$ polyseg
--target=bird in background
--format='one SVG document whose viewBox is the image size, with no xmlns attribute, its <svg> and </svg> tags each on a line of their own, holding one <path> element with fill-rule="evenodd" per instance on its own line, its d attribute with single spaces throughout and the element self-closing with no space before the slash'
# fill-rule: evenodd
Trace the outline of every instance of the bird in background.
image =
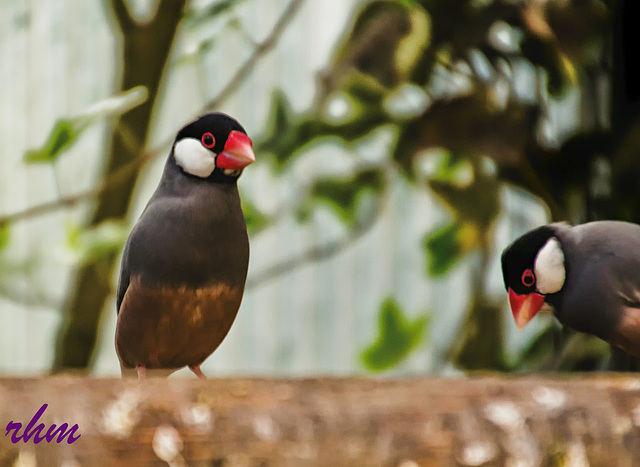
<svg viewBox="0 0 640 467">
<path fill-rule="evenodd" d="M 199 367 L 222 342 L 236 317 L 243 295 L 249 261 L 249 242 L 237 182 L 245 167 L 255 161 L 251 140 L 242 126 L 234 119 L 222 113 L 211 113 L 201 117 L 183 127 L 176 136 L 159 184 L 129 236 L 124 249 L 117 295 L 117 319 L 115 345 L 123 375 L 144 378 L 148 370 L 164 370 L 158 373 L 168 374 L 187 365 L 199 378 L 206 378 Z"/>
<path fill-rule="evenodd" d="M 594 335 L 636 356 L 640 356 L 640 225 L 618 221 L 596 221 L 572 227 L 565 223 L 556 223 L 539 227 L 523 235 L 506 248 L 502 255 L 502 272 L 511 310 L 517 327 L 521 329 L 541 310 L 551 311 L 562 324 L 575 330 Z"/>
</svg>

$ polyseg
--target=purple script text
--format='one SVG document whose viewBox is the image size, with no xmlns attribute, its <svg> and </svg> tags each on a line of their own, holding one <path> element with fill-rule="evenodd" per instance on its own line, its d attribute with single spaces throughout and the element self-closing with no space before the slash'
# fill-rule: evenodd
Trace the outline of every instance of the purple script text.
<svg viewBox="0 0 640 467">
<path fill-rule="evenodd" d="M 68 435 L 67 443 L 71 444 L 81 437 L 81 435 L 74 436 L 78 429 L 78 425 L 74 424 L 69 430 L 67 423 L 62 423 L 56 430 L 56 425 L 52 424 L 47 430 L 45 434 L 42 433 L 45 429 L 45 425 L 41 423 L 36 426 L 36 424 L 48 406 L 45 402 L 35 414 L 26 426 L 23 433 L 19 435 L 19 431 L 22 427 L 22 423 L 11 421 L 7 424 L 6 429 L 5 438 L 12 431 L 11 440 L 13 444 L 17 443 L 21 440 L 27 444 L 33 436 L 33 443 L 37 444 L 44 440 L 51 444 L 57 434 L 56 442 L 61 443 Z"/>
</svg>

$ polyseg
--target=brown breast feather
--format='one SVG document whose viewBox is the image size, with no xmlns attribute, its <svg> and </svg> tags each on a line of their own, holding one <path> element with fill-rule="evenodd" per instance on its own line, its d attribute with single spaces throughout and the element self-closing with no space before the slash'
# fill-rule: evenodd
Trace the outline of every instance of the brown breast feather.
<svg viewBox="0 0 640 467">
<path fill-rule="evenodd" d="M 231 287 L 226 284 L 216 284 L 195 289 L 184 286 L 170 287 L 165 286 L 153 287 L 142 285 L 139 277 L 134 277 L 129 284 L 120 309 L 116 330 L 116 350 L 124 366 L 132 368 L 142 365 L 150 369 L 159 368 L 179 368 L 189 365 L 199 365 L 218 347 L 228 332 L 236 316 L 242 297 L 243 290 L 239 287 Z"/>
</svg>

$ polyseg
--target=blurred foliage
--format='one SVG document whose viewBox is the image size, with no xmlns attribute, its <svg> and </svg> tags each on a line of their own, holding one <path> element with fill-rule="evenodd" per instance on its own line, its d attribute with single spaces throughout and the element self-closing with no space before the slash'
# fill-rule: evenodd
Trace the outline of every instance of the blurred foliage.
<svg viewBox="0 0 640 467">
<path fill-rule="evenodd" d="M 78 116 L 71 118 L 61 118 L 56 121 L 46 140 L 40 148 L 27 151 L 24 157 L 25 162 L 32 163 L 53 162 L 66 150 L 70 149 L 84 131 L 100 118 L 120 115 L 145 102 L 147 98 L 147 90 L 142 86 L 138 86 L 119 94 L 95 103 Z"/>
<path fill-rule="evenodd" d="M 243 3 L 246 3 L 247 0 L 222 0 L 199 6 L 192 6 L 185 11 L 183 19 L 186 28 L 194 28 L 206 25 L 211 21 L 214 21 L 226 16 L 234 14 L 236 8 Z"/>
<path fill-rule="evenodd" d="M 385 188 L 385 181 L 383 172 L 379 169 L 374 168 L 360 171 L 352 176 L 348 176 L 343 178 L 320 178 L 315 181 L 310 191 L 310 198 L 315 201 L 328 205 L 337 213 L 342 221 L 349 226 L 353 227 L 357 220 L 357 214 L 361 200 L 369 194 L 378 194 Z M 303 207 L 304 212 L 309 210 Z"/>
<path fill-rule="evenodd" d="M 248 0 L 221 0 L 205 4 L 195 5 L 194 3 L 185 11 L 182 21 L 182 27 L 189 35 L 190 43 L 179 57 L 173 61 L 173 65 L 183 65 L 200 62 L 205 55 L 213 50 L 215 46 L 224 41 L 225 33 L 229 30 L 238 30 L 247 36 L 241 25 L 236 12 L 238 7 Z M 196 32 L 205 32 L 202 34 L 192 34 Z"/>
<path fill-rule="evenodd" d="M 168 67 L 170 55 L 179 24 L 183 16 L 186 0 L 175 0 L 158 3 L 150 15 L 141 20 L 131 11 L 124 0 L 111 0 L 106 3 L 108 18 L 112 19 L 113 35 L 118 38 L 114 63 L 119 64 L 114 85 L 122 94 L 103 105 L 97 105 L 83 116 L 88 121 L 103 115 L 117 115 L 110 123 L 101 162 L 101 182 L 88 194 L 94 198 L 95 203 L 84 224 L 85 228 L 93 233 L 105 222 L 121 222 L 126 219 L 142 163 L 151 156 L 145 145 L 151 130 L 153 108 L 158 104 L 161 79 Z M 113 291 L 111 280 L 117 266 L 117 254 L 104 254 L 103 237 L 97 235 L 88 237 L 96 239 L 98 247 L 87 250 L 93 256 L 87 261 L 81 261 L 72 277 L 56 338 L 52 367 L 54 371 L 69 369 L 88 369 L 98 341 L 98 332 L 103 311 Z"/>
<path fill-rule="evenodd" d="M 423 243 L 427 253 L 427 273 L 433 277 L 441 276 L 447 273 L 462 259 L 464 255 L 478 247 L 477 243 L 475 242 L 477 235 L 472 224 L 455 221 L 435 229 L 435 230 L 428 233 Z"/>
<path fill-rule="evenodd" d="M 329 206 L 354 236 L 366 197 L 387 198 L 389 173 L 399 174 L 417 189 L 423 189 L 440 201 L 448 220 L 428 228 L 422 240 L 428 277 L 442 277 L 462 263 L 471 264 L 470 298 L 461 323 L 446 355 L 461 369 L 594 369 L 613 361 L 605 344 L 548 326 L 517 356 L 506 355 L 504 320 L 506 297 L 490 297 L 485 283 L 490 259 L 500 252 L 492 250 L 495 222 L 501 211 L 501 193 L 506 183 L 526 191 L 548 206 L 552 219 L 576 222 L 608 218 L 640 222 L 640 184 L 640 110 L 625 101 L 621 56 L 622 40 L 613 33 L 613 24 L 626 0 L 526 0 L 372 0 L 361 2 L 337 43 L 329 63 L 318 77 L 314 100 L 306 110 L 294 112 L 283 87 L 273 91 L 266 131 L 255 139 L 255 150 L 276 176 L 283 177 L 313 146 L 328 143 L 344 145 L 356 167 L 344 174 L 316 175 L 303 199 L 295 200 L 299 222 L 306 222 L 317 205 Z M 378 372 L 397 365 L 423 340 L 428 321 L 424 315 L 411 322 L 392 298 L 379 307 L 379 337 L 361 353 L 363 366 Z M 186 31 L 207 30 L 173 65 L 201 58 L 217 45 L 224 28 L 238 28 L 235 8 L 247 1 L 220 0 L 186 12 L 183 25 Z M 85 231 L 71 231 L 70 247 L 82 261 L 113 253 L 122 239 L 119 224 L 102 224 Z M 75 142 L 91 117 L 59 119 L 42 147 L 26 155 L 26 161 L 53 161 Z M 562 101 L 568 94 L 579 95 L 581 113 L 575 131 L 557 142 L 544 133 L 550 124 L 550 103 Z M 368 137 L 384 131 L 394 135 L 385 163 L 372 167 L 354 149 Z M 242 200 L 249 230 L 253 236 L 275 221 L 247 198 Z M 523 76 L 531 83 L 530 89 L 520 89 Z M 114 109 L 114 114 L 132 107 Z M 610 90 L 602 91 L 604 81 Z"/>
<path fill-rule="evenodd" d="M 380 98 L 374 99 L 376 93 L 363 82 L 355 82 L 347 90 L 346 94 L 351 97 L 350 104 L 357 104 L 352 109 L 350 117 L 344 121 L 338 123 L 329 116 L 324 114 L 320 116 L 311 115 L 296 116 L 291 109 L 284 94 L 280 91 L 274 92 L 271 116 L 268 120 L 270 126 L 265 135 L 257 140 L 256 150 L 270 154 L 274 163 L 274 168 L 280 172 L 284 171 L 295 156 L 303 152 L 311 142 L 316 143 L 324 137 L 338 138 L 344 142 L 351 143 L 369 134 L 374 128 L 388 122 L 388 117 L 382 107 Z M 359 100 L 360 97 L 374 101 Z"/>
<path fill-rule="evenodd" d="M 50 162 L 56 159 L 64 149 L 68 149 L 77 137 L 81 128 L 79 124 L 70 119 L 62 118 L 56 122 L 47 139 L 47 140 L 41 148 L 36 150 L 31 150 L 26 153 L 24 158 L 25 162 Z"/>
<path fill-rule="evenodd" d="M 538 334 L 508 366 L 511 370 L 526 371 L 555 370 L 570 368 L 575 371 L 593 371 L 607 369 L 610 365 L 611 356 L 609 352 L 609 345 L 604 341 L 591 335 L 574 333 L 568 329 L 564 329 L 557 323 L 553 323 Z M 550 348 L 556 348 L 557 352 L 549 352 Z M 629 361 L 624 364 L 628 366 Z"/>
<path fill-rule="evenodd" d="M 428 45 L 430 38 L 430 23 L 429 14 L 415 1 L 371 1 L 364 6 L 356 16 L 351 29 L 338 47 L 329 71 L 325 75 L 326 92 L 344 87 L 344 82 L 354 72 L 364 79 L 385 88 L 392 88 L 406 80 L 417 64 L 420 56 Z"/>
<path fill-rule="evenodd" d="M 9 224 L 7 223 L 0 223 L 0 251 L 1 251 L 8 245 L 10 237 L 9 230 Z"/>
<path fill-rule="evenodd" d="M 382 304 L 379 312 L 378 333 L 376 340 L 361 352 L 361 360 L 366 369 L 373 371 L 383 371 L 397 366 L 422 342 L 429 323 L 429 316 L 424 314 L 410 320 L 397 302 L 392 298 L 387 298 Z"/>
<path fill-rule="evenodd" d="M 471 299 L 466 315 L 462 322 L 460 332 L 452 346 L 452 355 L 453 363 L 460 368 L 472 370 L 480 370 L 484 369 L 501 370 L 507 369 L 505 361 L 504 344 L 504 316 L 505 308 L 503 303 L 497 303 L 493 302 L 483 295 L 476 293 Z"/>
<path fill-rule="evenodd" d="M 595 0 L 533 2 L 450 0 L 409 1 L 375 0 L 364 3 L 336 47 L 333 58 L 319 79 L 314 104 L 303 113 L 294 114 L 281 90 L 274 94 L 269 129 L 258 145 L 258 151 L 273 153 L 274 166 L 281 173 L 311 144 L 320 144 L 323 140 L 340 141 L 348 147 L 382 128 L 393 128 L 397 136 L 390 151 L 397 170 L 416 186 L 425 187 L 441 201 L 451 220 L 430 229 L 424 238 L 428 275 L 445 276 L 470 253 L 478 251 L 480 260 L 474 268 L 471 297 L 462 325 L 449 354 L 459 368 L 515 369 L 542 365 L 543 352 L 538 351 L 545 339 L 521 355 L 522 361 L 507 364 L 503 321 L 506 300 L 496 303 L 484 290 L 492 250 L 493 226 L 501 210 L 500 193 L 504 182 L 522 187 L 548 205 L 553 219 L 579 222 L 597 218 L 623 218 L 639 221 L 639 211 L 588 212 L 615 204 L 596 199 L 590 189 L 597 178 L 595 160 L 613 161 L 616 155 L 611 132 L 604 132 L 593 114 L 578 120 L 580 134 L 572 135 L 559 147 L 546 143 L 542 129 L 549 123 L 548 102 L 563 99 L 568 90 L 578 90 L 586 108 L 604 109 L 615 96 L 596 92 L 597 80 L 612 73 L 607 67 L 615 3 Z M 309 196 L 329 204 L 348 226 L 353 219 L 359 196 L 372 188 L 368 178 L 353 177 L 319 182 Z M 424 108 L 407 112 L 392 111 L 389 101 L 407 84 L 426 95 Z M 565 360 L 553 363 L 556 369 L 578 368 L 581 364 L 576 352 L 563 352 L 561 344 L 546 345 L 546 354 L 557 354 Z M 528 94 L 517 91 L 516 81 L 524 66 L 534 87 Z M 431 173 L 423 173 L 420 160 L 437 150 L 440 157 Z M 632 166 L 638 176 L 637 147 L 627 143 L 626 167 Z M 628 182 L 613 193 L 629 191 L 631 200 L 640 200 L 640 190 Z M 332 116 L 331 105 L 338 99 L 347 111 Z M 585 359 L 604 349 L 597 345 L 584 353 Z M 601 183 L 615 183 L 615 162 L 613 178 Z M 623 207 L 632 205 L 622 200 L 617 205 Z"/>
<path fill-rule="evenodd" d="M 65 252 L 69 261 L 77 264 L 93 262 L 110 255 L 113 255 L 119 252 L 126 241 L 130 228 L 127 222 L 109 220 L 88 228 L 75 225 L 67 227 L 67 241 Z"/>
<path fill-rule="evenodd" d="M 270 225 L 271 221 L 270 217 L 261 211 L 248 199 L 242 199 L 242 207 L 247 227 L 247 230 L 250 235 L 254 235 Z"/>
</svg>

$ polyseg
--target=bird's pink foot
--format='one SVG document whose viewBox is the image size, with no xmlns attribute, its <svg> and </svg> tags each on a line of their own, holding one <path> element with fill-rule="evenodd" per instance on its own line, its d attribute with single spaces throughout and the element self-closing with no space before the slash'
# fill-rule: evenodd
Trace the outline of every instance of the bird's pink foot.
<svg viewBox="0 0 640 467">
<path fill-rule="evenodd" d="M 144 379 L 146 379 L 146 367 L 144 366 L 137 366 L 137 370 L 138 378 L 139 380 Z"/>
<path fill-rule="evenodd" d="M 206 375 L 202 372 L 199 365 L 192 365 L 194 366 L 189 366 L 189 369 L 200 379 L 207 379 Z"/>
</svg>

